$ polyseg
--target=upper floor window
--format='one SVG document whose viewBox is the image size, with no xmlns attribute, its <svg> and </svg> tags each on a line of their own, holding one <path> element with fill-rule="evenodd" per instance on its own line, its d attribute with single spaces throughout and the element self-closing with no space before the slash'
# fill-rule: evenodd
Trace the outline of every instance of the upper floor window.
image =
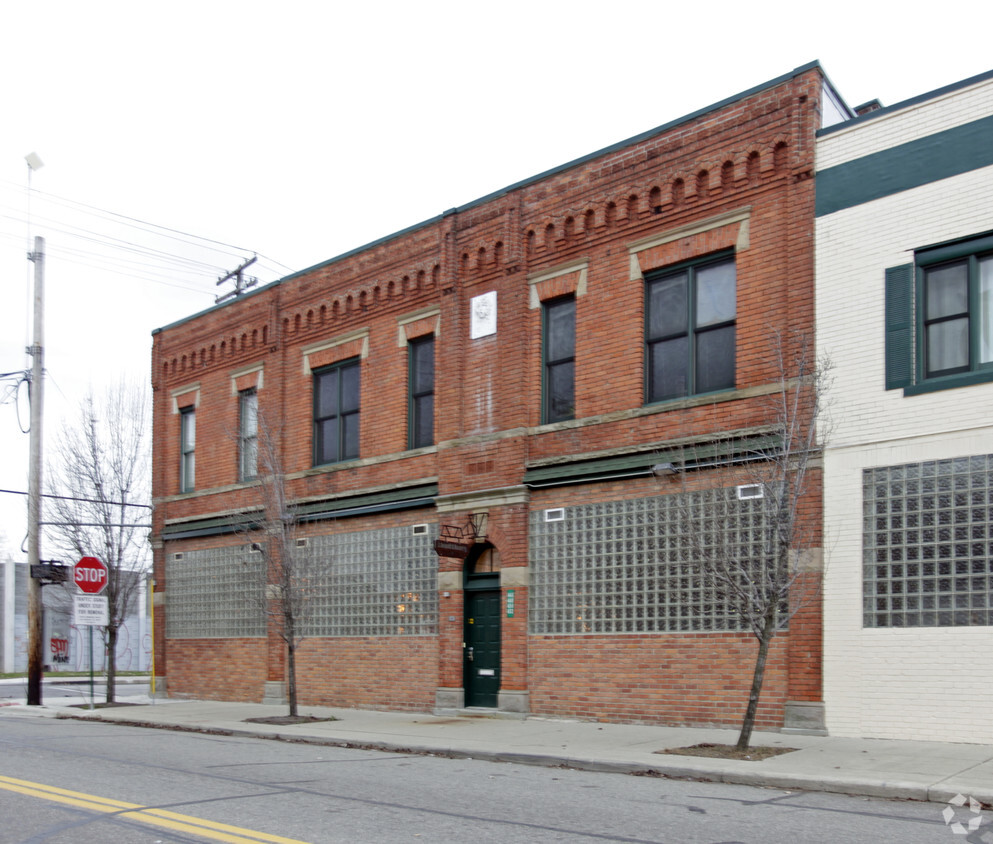
<svg viewBox="0 0 993 844">
<path fill-rule="evenodd" d="M 646 289 L 646 392 L 648 403 L 735 387 L 736 369 L 736 266 L 734 256 L 694 262 L 648 277 Z"/>
<path fill-rule="evenodd" d="M 433 334 L 410 342 L 408 346 L 409 350 L 409 372 L 408 376 L 409 392 L 408 442 L 410 449 L 429 446 L 434 443 L 434 394 L 435 384 L 434 351 L 435 346 Z"/>
<path fill-rule="evenodd" d="M 258 473 L 258 394 L 255 388 L 241 391 L 239 395 L 239 481 L 247 481 L 256 478 Z"/>
<path fill-rule="evenodd" d="M 195 450 L 196 428 L 195 410 L 193 406 L 180 408 L 180 453 L 181 457 L 180 464 L 180 493 L 192 492 L 195 487 Z"/>
<path fill-rule="evenodd" d="M 886 388 L 906 387 L 909 392 L 923 392 L 993 379 L 993 234 L 919 250 L 915 254 L 915 263 L 886 269 Z"/>
<path fill-rule="evenodd" d="M 922 268 L 923 298 L 924 371 L 925 377 L 971 371 L 993 363 L 993 310 L 993 256 L 974 256 L 951 263 Z"/>
<path fill-rule="evenodd" d="M 357 458 L 359 454 L 360 375 L 359 360 L 352 359 L 316 370 L 314 374 L 313 402 L 314 414 L 314 466 Z"/>
<path fill-rule="evenodd" d="M 543 398 L 542 421 L 548 423 L 572 419 L 575 415 L 575 297 L 570 295 L 544 303 L 542 307 L 543 325 Z"/>
</svg>

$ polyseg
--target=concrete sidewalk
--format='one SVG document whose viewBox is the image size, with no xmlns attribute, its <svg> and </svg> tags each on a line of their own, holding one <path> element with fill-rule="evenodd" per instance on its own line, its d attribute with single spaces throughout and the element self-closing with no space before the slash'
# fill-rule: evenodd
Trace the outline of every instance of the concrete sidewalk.
<svg viewBox="0 0 993 844">
<path fill-rule="evenodd" d="M 522 719 L 459 715 L 453 716 L 301 706 L 301 714 L 338 719 L 285 726 L 251 723 L 245 719 L 286 715 L 286 706 L 172 699 L 94 710 L 62 705 L 27 706 L 20 702 L 0 707 L 0 717 L 66 717 L 110 723 L 310 742 L 321 744 L 577 768 L 588 770 L 704 780 L 781 788 L 825 791 L 946 803 L 959 794 L 993 805 L 993 745 L 960 744 L 756 733 L 751 744 L 790 747 L 797 750 L 756 762 L 664 754 L 658 751 L 702 743 L 735 743 L 736 730 L 628 725 L 529 717 Z"/>
</svg>

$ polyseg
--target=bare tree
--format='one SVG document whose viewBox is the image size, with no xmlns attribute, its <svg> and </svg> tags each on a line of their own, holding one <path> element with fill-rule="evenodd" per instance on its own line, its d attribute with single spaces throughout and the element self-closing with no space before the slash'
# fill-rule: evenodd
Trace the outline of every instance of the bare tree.
<svg viewBox="0 0 993 844">
<path fill-rule="evenodd" d="M 248 444 L 242 436 L 242 449 L 252 449 L 257 460 L 257 477 L 261 511 L 260 519 L 252 535 L 254 548 L 263 555 L 261 574 L 264 579 L 264 588 L 261 592 L 262 608 L 267 617 L 275 620 L 278 631 L 286 646 L 287 672 L 287 695 L 290 717 L 298 717 L 296 653 L 305 636 L 305 627 L 316 582 L 316 565 L 312 556 L 298 544 L 299 513 L 289 497 L 283 463 L 279 446 L 279 431 L 268 424 L 263 414 L 258 412 L 254 445 Z"/>
<path fill-rule="evenodd" d="M 85 556 L 97 556 L 107 567 L 108 623 L 104 631 L 107 654 L 107 702 L 115 701 L 117 632 L 130 612 L 134 612 L 143 580 L 149 568 L 150 444 L 149 401 L 144 383 L 122 380 L 97 400 L 91 392 L 81 403 L 78 419 L 64 424 L 47 469 L 50 497 L 46 499 L 45 533 L 61 552 L 75 560 Z"/>
<path fill-rule="evenodd" d="M 747 705 L 736 746 L 737 750 L 746 750 L 750 744 L 772 640 L 798 612 L 820 599 L 820 580 L 807 575 L 808 552 L 820 544 L 820 525 L 805 512 L 810 504 L 810 470 L 819 457 L 826 431 L 825 398 L 830 378 L 831 361 L 816 356 L 808 338 L 797 335 L 786 338 L 777 336 L 773 344 L 779 364 L 779 386 L 766 405 L 766 434 L 751 446 L 730 448 L 717 491 L 703 500 L 687 495 L 684 509 L 690 550 L 702 579 L 714 602 L 725 605 L 755 637 L 758 645 Z"/>
</svg>

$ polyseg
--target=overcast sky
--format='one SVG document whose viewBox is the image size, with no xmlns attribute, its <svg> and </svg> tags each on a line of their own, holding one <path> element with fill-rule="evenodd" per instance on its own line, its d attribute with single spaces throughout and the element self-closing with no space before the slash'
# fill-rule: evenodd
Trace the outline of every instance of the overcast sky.
<svg viewBox="0 0 993 844">
<path fill-rule="evenodd" d="M 46 238 L 46 440 L 53 437 L 89 387 L 99 391 L 123 373 L 148 377 L 151 330 L 214 304 L 216 278 L 258 252 L 257 274 L 264 283 L 321 261 L 818 60 L 849 106 L 879 97 L 886 106 L 993 68 L 988 45 L 990 10 L 954 1 L 919 7 L 881 3 L 791 4 L 616 2 L 323 2 L 45 2 L 5 4 L 0 29 L 0 251 L 0 373 L 28 368 L 23 346 L 30 343 L 28 231 Z M 0 405 L 0 489 L 26 490 L 28 437 L 20 433 L 14 403 Z M 0 529 L 17 558 L 26 527 L 22 497 L 0 494 Z M 25 156 L 35 151 L 46 165 L 33 174 L 29 204 Z"/>
</svg>

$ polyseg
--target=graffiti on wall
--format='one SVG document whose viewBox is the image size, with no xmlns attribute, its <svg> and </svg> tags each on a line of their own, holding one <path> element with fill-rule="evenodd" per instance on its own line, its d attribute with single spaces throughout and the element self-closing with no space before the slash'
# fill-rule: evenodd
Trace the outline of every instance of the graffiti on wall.
<svg viewBox="0 0 993 844">
<path fill-rule="evenodd" d="M 70 660 L 69 651 L 69 641 L 68 637 L 59 637 L 53 636 L 50 640 L 50 649 L 51 653 L 50 660 L 53 665 L 68 665 Z"/>
</svg>

